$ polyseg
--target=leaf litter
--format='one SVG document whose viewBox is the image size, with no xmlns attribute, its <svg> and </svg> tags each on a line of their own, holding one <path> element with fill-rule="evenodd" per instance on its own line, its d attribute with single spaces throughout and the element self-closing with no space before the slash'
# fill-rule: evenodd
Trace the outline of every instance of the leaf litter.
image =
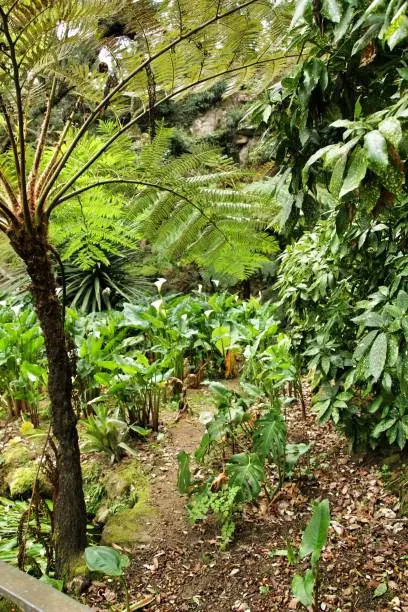
<svg viewBox="0 0 408 612">
<path fill-rule="evenodd" d="M 251 612 L 301 610 L 302 606 L 291 595 L 290 586 L 293 574 L 304 566 L 290 566 L 286 557 L 279 553 L 290 542 L 299 545 L 303 529 L 310 517 L 312 501 L 327 497 L 330 503 L 331 521 L 328 541 L 322 556 L 321 609 L 329 611 L 395 611 L 408 612 L 408 560 L 407 518 L 402 515 L 398 498 L 386 489 L 379 476 L 380 466 L 363 458 L 350 456 L 345 439 L 329 424 L 320 427 L 311 413 L 303 421 L 300 406 L 293 404 L 287 416 L 290 442 L 314 443 L 311 452 L 302 459 L 291 481 L 286 483 L 270 505 L 262 496 L 258 504 L 247 508 L 237 527 L 235 540 L 226 551 L 220 551 L 217 525 L 211 521 L 191 527 L 185 511 L 185 499 L 177 491 L 177 454 L 182 450 L 192 451 L 198 445 L 203 429 L 197 418 L 190 416 L 168 426 L 165 438 L 158 449 L 144 458 L 146 469 L 155 474 L 152 503 L 157 511 L 145 527 L 151 538 L 149 544 L 141 544 L 132 551 L 132 562 L 126 573 L 134 608 L 157 612 L 198 610 L 216 612 L 234 611 Z M 123 595 L 120 583 L 110 580 L 102 589 L 99 582 L 93 584 L 82 599 L 95 610 L 123 609 Z M 167 472 L 159 471 L 165 464 Z"/>
</svg>

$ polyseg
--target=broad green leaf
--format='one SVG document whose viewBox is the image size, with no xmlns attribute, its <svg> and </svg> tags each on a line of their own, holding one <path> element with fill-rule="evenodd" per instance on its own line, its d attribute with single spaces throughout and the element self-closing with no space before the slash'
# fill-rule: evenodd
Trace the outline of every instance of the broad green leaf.
<svg viewBox="0 0 408 612">
<path fill-rule="evenodd" d="M 381 434 L 389 429 L 394 425 L 397 420 L 396 418 L 389 418 L 387 419 L 381 420 L 376 426 L 372 432 L 372 434 L 371 434 L 374 439 L 378 438 Z"/>
<path fill-rule="evenodd" d="M 385 582 L 381 582 L 376 588 L 373 593 L 373 596 L 374 598 L 379 597 L 383 595 L 387 592 L 388 588 L 386 583 Z"/>
<path fill-rule="evenodd" d="M 307 569 L 304 576 L 297 575 L 296 573 L 293 577 L 291 587 L 293 595 L 299 600 L 301 604 L 307 608 L 313 605 L 314 581 L 315 583 L 312 569 Z"/>
<path fill-rule="evenodd" d="M 64 582 L 63 580 L 59 580 L 51 577 L 46 574 L 43 574 L 39 580 L 51 586 L 57 590 L 62 592 L 64 587 Z"/>
<path fill-rule="evenodd" d="M 367 154 L 365 149 L 359 146 L 353 151 L 350 162 L 349 168 L 345 179 L 339 194 L 340 199 L 341 198 L 348 193 L 356 189 L 364 178 L 367 170 Z"/>
<path fill-rule="evenodd" d="M 46 373 L 46 370 L 40 366 L 24 361 L 20 367 L 22 373 L 26 375 L 31 382 L 34 382 L 44 377 Z"/>
<path fill-rule="evenodd" d="M 408 311 L 408 294 L 404 291 L 402 290 L 398 292 L 396 302 L 397 305 L 401 310 L 404 313 Z"/>
<path fill-rule="evenodd" d="M 369 357 L 369 367 L 370 373 L 373 377 L 376 382 L 379 379 L 384 369 L 386 361 L 387 355 L 387 335 L 382 331 L 376 338 L 373 343 L 370 350 Z"/>
<path fill-rule="evenodd" d="M 278 461 L 283 455 L 285 450 L 286 436 L 286 425 L 283 417 L 278 410 L 271 410 L 260 419 L 256 423 L 255 429 L 253 435 L 253 447 L 255 452 L 266 458 L 270 453 L 274 459 Z"/>
<path fill-rule="evenodd" d="M 357 346 L 353 354 L 353 360 L 358 361 L 364 356 L 370 347 L 378 333 L 378 329 L 373 330 L 363 337 Z"/>
<path fill-rule="evenodd" d="M 362 325 L 365 327 L 381 328 L 384 324 L 384 318 L 379 314 L 374 312 L 366 312 L 351 319 L 355 323 Z"/>
<path fill-rule="evenodd" d="M 264 123 L 268 123 L 268 121 L 272 113 L 272 107 L 269 103 L 268 105 L 266 105 L 264 110 L 263 113 L 262 118 L 264 122 Z"/>
<path fill-rule="evenodd" d="M 287 444 L 286 446 L 285 459 L 287 464 L 291 469 L 298 462 L 299 458 L 308 452 L 312 446 L 312 443 L 298 443 L 296 444 Z"/>
<path fill-rule="evenodd" d="M 343 179 L 344 173 L 347 163 L 347 154 L 343 153 L 337 160 L 334 166 L 330 182 L 329 187 L 330 192 L 336 197 L 338 197 L 343 183 Z"/>
<path fill-rule="evenodd" d="M 379 125 L 379 130 L 386 139 L 397 149 L 402 138 L 402 131 L 401 124 L 399 120 L 394 118 L 390 118 L 382 121 Z"/>
<path fill-rule="evenodd" d="M 408 17 L 404 14 L 400 14 L 389 26 L 385 33 L 384 38 L 388 44 L 389 48 L 392 50 L 400 43 L 408 38 Z"/>
<path fill-rule="evenodd" d="M 335 23 L 339 23 L 341 19 L 342 15 L 342 4 L 337 0 L 323 0 L 322 5 L 321 11 L 324 17 L 331 21 Z"/>
<path fill-rule="evenodd" d="M 200 463 L 202 462 L 209 448 L 210 444 L 210 437 L 208 433 L 205 433 L 201 440 L 199 447 L 195 450 L 194 456 L 197 462 Z"/>
<path fill-rule="evenodd" d="M 177 481 L 178 485 L 178 489 L 181 493 L 186 494 L 189 492 L 191 484 L 191 475 L 189 463 L 190 459 L 188 454 L 184 450 L 177 455 L 178 465 L 178 476 Z"/>
<path fill-rule="evenodd" d="M 123 570 L 128 566 L 130 562 L 129 558 L 111 547 L 103 546 L 93 546 L 85 548 L 85 561 L 90 571 L 101 573 L 101 574 L 114 577 L 123 575 Z"/>
<path fill-rule="evenodd" d="M 388 336 L 388 343 L 387 366 L 389 367 L 393 367 L 397 364 L 398 360 L 399 350 L 399 339 L 397 335 L 392 334 Z"/>
<path fill-rule="evenodd" d="M 314 507 L 312 516 L 303 534 L 299 552 L 300 558 L 304 558 L 310 554 L 312 554 L 312 564 L 316 563 L 320 557 L 321 552 L 325 545 L 327 540 L 330 521 L 329 501 L 324 499 Z"/>
<path fill-rule="evenodd" d="M 352 56 L 359 52 L 366 48 L 369 43 L 377 36 L 379 28 L 379 24 L 375 23 L 369 27 L 364 33 L 356 42 L 353 47 L 352 52 Z"/>
<path fill-rule="evenodd" d="M 302 180 L 304 185 L 305 185 L 309 174 L 309 170 L 312 165 L 322 157 L 330 150 L 333 148 L 333 145 L 329 145 L 322 148 L 315 152 L 307 161 L 302 171 Z"/>
<path fill-rule="evenodd" d="M 263 465 L 258 455 L 254 453 L 241 453 L 231 457 L 226 467 L 226 471 L 229 477 L 229 483 L 231 487 L 239 487 L 240 491 L 237 498 L 241 501 L 248 502 L 256 499 L 259 495 L 261 488 L 261 484 L 265 478 Z"/>
<path fill-rule="evenodd" d="M 292 29 L 297 26 L 302 19 L 303 19 L 305 14 L 307 10 L 311 5 L 311 0 L 298 0 L 296 4 L 296 6 L 294 14 L 290 25 L 290 29 Z"/>
<path fill-rule="evenodd" d="M 368 408 L 368 412 L 371 414 L 373 414 L 378 411 L 378 410 L 381 406 L 383 401 L 383 397 L 382 396 L 378 396 L 370 405 Z"/>
<path fill-rule="evenodd" d="M 354 9 L 351 5 L 347 5 L 347 8 L 342 17 L 340 21 L 336 26 L 334 30 L 334 42 L 335 44 L 341 40 L 346 33 L 352 21 L 355 14 Z"/>
<path fill-rule="evenodd" d="M 365 146 L 367 153 L 367 159 L 369 168 L 379 175 L 383 174 L 389 164 L 387 144 L 385 139 L 381 132 L 377 130 L 373 130 L 365 135 L 364 140 Z"/>
</svg>

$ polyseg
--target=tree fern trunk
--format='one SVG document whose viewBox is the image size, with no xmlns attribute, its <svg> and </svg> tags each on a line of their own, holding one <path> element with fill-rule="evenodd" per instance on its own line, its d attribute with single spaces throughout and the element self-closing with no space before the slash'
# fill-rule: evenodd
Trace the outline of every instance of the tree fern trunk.
<svg viewBox="0 0 408 612">
<path fill-rule="evenodd" d="M 52 431 L 57 441 L 57 460 L 58 482 L 54 512 L 56 567 L 57 575 L 62 576 L 69 574 L 73 563 L 83 551 L 86 544 L 86 511 L 82 485 L 80 454 L 76 424 L 76 418 L 72 404 L 72 390 L 71 369 L 67 350 L 62 311 L 56 292 L 56 285 L 51 263 L 46 237 L 46 228 L 29 237 L 24 231 L 14 233 L 9 236 L 12 246 L 24 261 L 31 281 L 31 290 L 36 310 L 44 337 L 48 362 L 48 390 L 51 406 Z"/>
</svg>

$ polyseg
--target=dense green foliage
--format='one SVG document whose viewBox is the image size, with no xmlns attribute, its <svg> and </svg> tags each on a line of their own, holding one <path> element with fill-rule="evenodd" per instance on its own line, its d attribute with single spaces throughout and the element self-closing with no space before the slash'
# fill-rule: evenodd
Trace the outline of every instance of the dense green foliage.
<svg viewBox="0 0 408 612">
<path fill-rule="evenodd" d="M 295 69 L 250 110 L 252 121 L 267 127 L 260 145 L 263 156 L 274 159 L 278 172 L 272 180 L 281 212 L 275 219 L 291 242 L 282 256 L 277 285 L 282 311 L 304 370 L 313 373 L 314 408 L 322 422 L 331 419 L 350 437 L 354 448 L 381 445 L 405 446 L 408 435 L 408 413 L 406 409 L 406 348 L 405 315 L 407 306 L 406 265 L 406 193 L 405 182 L 407 94 L 404 41 L 407 37 L 405 7 L 400 3 L 373 2 L 369 7 L 362 3 L 323 3 L 321 14 L 311 10 L 311 3 L 299 2 L 293 18 L 289 44 L 302 40 L 304 46 Z"/>
</svg>

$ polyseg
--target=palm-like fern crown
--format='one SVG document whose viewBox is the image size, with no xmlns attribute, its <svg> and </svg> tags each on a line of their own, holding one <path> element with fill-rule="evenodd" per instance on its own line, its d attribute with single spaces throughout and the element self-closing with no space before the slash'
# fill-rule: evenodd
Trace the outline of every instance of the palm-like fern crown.
<svg viewBox="0 0 408 612">
<path fill-rule="evenodd" d="M 121 220 L 123 189 L 118 186 L 126 183 L 131 202 L 125 211 L 139 232 L 151 241 L 157 250 L 201 264 L 209 260 L 217 267 L 228 265 L 238 278 L 248 275 L 274 247 L 270 239 L 257 231 L 263 223 L 262 198 L 254 191 L 237 190 L 238 176 L 229 161 L 210 150 L 202 149 L 176 160 L 168 159 L 169 132 L 161 131 L 153 144 L 135 154 L 129 137 L 141 116 L 163 101 L 182 95 L 193 87 L 199 88 L 211 85 L 218 79 L 228 79 L 228 92 L 245 83 L 261 87 L 272 79 L 287 61 L 277 49 L 289 22 L 288 10 L 264 0 L 164 0 L 159 3 L 147 0 L 131 3 L 124 0 L 3 0 L 0 9 L 0 133 L 3 143 L 0 166 L 0 229 L 7 232 L 22 221 L 30 228 L 48 221 L 51 214 L 64 200 L 72 201 L 54 238 L 62 242 L 75 233 L 66 254 L 83 266 L 129 245 L 135 236 Z M 113 16 L 125 22 L 124 35 L 116 38 L 103 37 L 104 26 Z M 62 97 L 69 100 L 66 122 L 63 127 L 58 105 Z M 121 125 L 118 114 L 124 106 L 128 111 L 127 123 Z M 77 106 L 82 110 L 82 125 L 75 125 Z M 101 71 L 99 62 L 103 58 L 108 66 L 108 73 Z M 107 110 L 115 121 L 100 122 Z"/>
</svg>

